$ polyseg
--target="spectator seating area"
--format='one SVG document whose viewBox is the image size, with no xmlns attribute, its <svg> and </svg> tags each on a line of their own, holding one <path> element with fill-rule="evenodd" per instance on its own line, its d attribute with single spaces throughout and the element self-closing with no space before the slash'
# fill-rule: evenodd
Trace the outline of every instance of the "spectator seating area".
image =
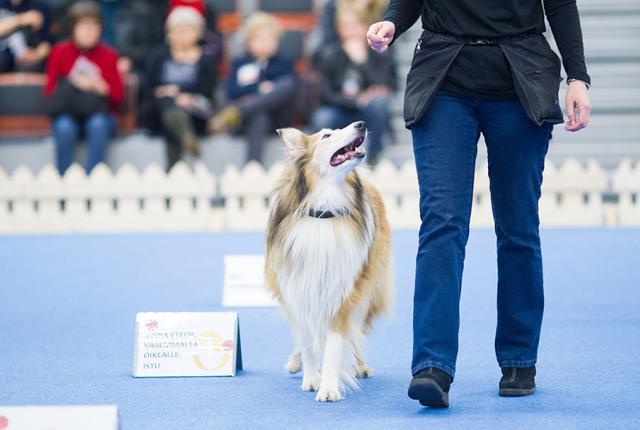
<svg viewBox="0 0 640 430">
<path fill-rule="evenodd" d="M 593 157 L 605 168 L 614 168 L 624 156 L 636 160 L 640 159 L 640 56 L 640 3 L 636 0 L 582 0 L 578 5 L 581 15 L 589 71 L 594 85 L 590 91 L 594 108 L 590 127 L 578 133 L 567 133 L 560 126 L 556 127 L 550 151 L 551 160 L 559 163 L 572 156 L 583 162 Z M 35 170 L 53 161 L 52 139 L 47 136 L 47 122 L 43 114 L 37 87 L 37 79 L 31 76 L 15 75 L 3 77 L 0 83 L 0 166 L 10 173 L 23 163 Z M 236 33 L 244 19 L 257 9 L 276 14 L 287 30 L 282 43 L 283 52 L 297 60 L 296 69 L 303 74 L 309 71 L 308 47 L 318 20 L 315 11 L 320 10 L 313 0 L 215 0 L 218 16 L 219 29 L 222 31 L 225 49 L 225 63 L 221 68 L 222 75 L 226 72 L 237 41 Z M 135 128 L 135 82 L 128 80 L 129 95 L 127 109 L 120 122 L 120 136 L 109 149 L 107 162 L 114 170 L 128 162 L 141 169 L 151 164 L 165 165 L 163 141 L 148 136 Z M 385 155 L 398 164 L 412 157 L 409 134 L 404 130 L 401 114 L 404 80 L 411 58 L 415 41 L 420 32 L 419 22 L 398 41 L 394 50 L 398 64 L 399 90 L 393 101 L 393 127 L 395 131 L 394 145 L 386 149 Z M 202 148 L 202 159 L 212 172 L 221 172 L 228 163 L 240 164 L 244 162 L 244 143 L 242 137 L 230 136 L 204 137 Z M 281 157 L 279 144 L 274 137 L 266 147 L 265 164 L 269 165 Z M 484 159 L 484 147 L 481 143 L 478 163 Z"/>
</svg>

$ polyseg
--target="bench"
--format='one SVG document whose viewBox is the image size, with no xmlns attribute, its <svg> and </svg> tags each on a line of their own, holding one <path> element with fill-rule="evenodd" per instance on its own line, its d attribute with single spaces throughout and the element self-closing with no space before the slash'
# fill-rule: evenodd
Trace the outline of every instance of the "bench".
<svg viewBox="0 0 640 430">
<path fill-rule="evenodd" d="M 0 75 L 0 138 L 19 137 L 31 137 L 44 136 L 50 134 L 50 118 L 46 111 L 47 103 L 43 94 L 43 89 L 46 77 L 42 74 L 36 73 L 9 73 Z M 125 100 L 118 117 L 118 132 L 122 134 L 131 132 L 137 128 L 138 96 L 138 85 L 137 78 L 131 74 L 124 78 L 125 84 Z"/>
</svg>

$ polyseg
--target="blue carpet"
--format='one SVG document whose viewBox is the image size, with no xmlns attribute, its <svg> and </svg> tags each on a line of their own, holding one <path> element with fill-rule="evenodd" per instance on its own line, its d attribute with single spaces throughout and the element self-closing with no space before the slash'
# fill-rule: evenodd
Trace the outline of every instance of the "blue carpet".
<svg viewBox="0 0 640 430">
<path fill-rule="evenodd" d="M 498 370 L 493 353 L 496 269 L 493 232 L 471 231 L 463 290 L 460 358 L 449 410 L 427 410 L 406 397 L 411 351 L 411 306 L 416 240 L 415 232 L 396 232 L 393 239 L 397 270 L 397 312 L 393 319 L 379 322 L 368 341 L 367 356 L 377 376 L 362 383 L 362 391 L 349 393 L 344 401 L 334 404 L 316 404 L 312 394 L 299 391 L 300 376 L 289 376 L 281 369 L 291 346 L 286 326 L 276 309 L 239 309 L 245 370 L 235 378 L 135 379 L 131 376 L 135 314 L 139 311 L 219 311 L 224 253 L 261 253 L 263 240 L 260 234 L 2 237 L 0 243 L 0 404 L 118 404 L 122 429 L 312 429 L 317 428 L 386 429 L 640 429 L 640 230 L 550 230 L 543 232 L 547 302 L 539 360 L 538 393 L 529 398 L 505 399 L 497 397 Z"/>
</svg>

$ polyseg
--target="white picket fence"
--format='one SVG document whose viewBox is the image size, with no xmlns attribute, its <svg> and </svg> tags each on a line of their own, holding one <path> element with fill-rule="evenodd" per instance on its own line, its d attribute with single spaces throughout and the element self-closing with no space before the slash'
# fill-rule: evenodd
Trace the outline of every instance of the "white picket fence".
<svg viewBox="0 0 640 430">
<path fill-rule="evenodd" d="M 250 163 L 241 170 L 230 165 L 222 175 L 215 176 L 201 163 L 192 168 L 180 162 L 168 174 L 156 165 L 141 172 L 127 165 L 114 174 L 105 165 L 98 165 L 88 177 L 80 166 L 74 164 L 62 178 L 53 166 L 47 166 L 35 175 L 28 168 L 20 167 L 9 176 L 0 168 L 0 234 L 102 232 L 219 231 L 263 230 L 268 216 L 270 193 L 282 170 L 282 165 L 278 164 L 266 171 L 258 163 Z M 613 172 L 604 171 L 594 160 L 584 166 L 570 158 L 559 166 L 548 164 L 545 170 L 543 192 L 540 203 L 541 223 L 546 227 L 640 226 L 640 163 L 634 166 L 626 160 Z M 373 171 L 362 169 L 361 173 L 379 188 L 384 198 L 390 222 L 394 228 L 417 228 L 420 224 L 418 207 L 419 198 L 415 168 L 411 160 L 399 168 L 384 160 Z M 492 227 L 492 218 L 487 170 L 484 166 L 477 170 L 473 203 L 472 227 Z"/>
</svg>

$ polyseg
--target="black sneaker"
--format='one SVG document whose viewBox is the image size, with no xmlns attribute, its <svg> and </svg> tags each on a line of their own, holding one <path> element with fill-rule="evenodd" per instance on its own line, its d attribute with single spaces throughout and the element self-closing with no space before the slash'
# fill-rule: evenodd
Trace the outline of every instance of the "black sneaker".
<svg viewBox="0 0 640 430">
<path fill-rule="evenodd" d="M 505 397 L 515 397 L 531 395 L 535 392 L 536 387 L 535 382 L 536 369 L 534 365 L 533 367 L 523 368 L 506 367 L 501 369 L 503 375 L 499 384 L 499 395 Z"/>
<path fill-rule="evenodd" d="M 408 391 L 408 395 L 411 399 L 418 400 L 421 405 L 436 408 L 445 408 L 449 406 L 448 395 L 452 379 L 446 372 L 436 368 L 429 367 L 422 370 L 415 375 L 411 381 Z"/>
</svg>

